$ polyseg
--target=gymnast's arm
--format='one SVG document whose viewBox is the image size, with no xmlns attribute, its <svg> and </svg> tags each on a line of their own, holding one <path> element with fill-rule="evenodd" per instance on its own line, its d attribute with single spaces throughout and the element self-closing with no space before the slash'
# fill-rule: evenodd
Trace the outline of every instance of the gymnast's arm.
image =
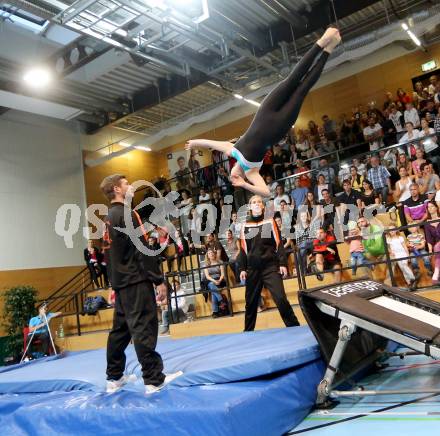
<svg viewBox="0 0 440 436">
<path fill-rule="evenodd" d="M 259 171 L 257 168 L 253 168 L 246 172 L 246 177 L 250 183 L 246 182 L 243 178 L 237 175 L 231 176 L 231 181 L 234 187 L 241 187 L 248 190 L 253 193 L 265 197 L 270 197 L 270 189 L 266 184 L 263 178 L 259 173 Z"/>
</svg>

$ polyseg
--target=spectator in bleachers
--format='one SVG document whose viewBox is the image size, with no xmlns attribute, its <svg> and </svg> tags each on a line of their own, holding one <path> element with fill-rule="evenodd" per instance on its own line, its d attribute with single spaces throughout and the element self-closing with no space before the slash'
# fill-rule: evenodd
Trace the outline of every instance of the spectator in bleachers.
<svg viewBox="0 0 440 436">
<path fill-rule="evenodd" d="M 421 111 L 420 116 L 421 119 L 425 118 L 428 113 L 432 116 L 430 117 L 435 117 L 437 113 L 437 112 L 434 101 L 433 99 L 428 99 L 425 108 Z"/>
<path fill-rule="evenodd" d="M 315 255 L 315 259 L 317 275 L 318 280 L 323 280 L 323 276 L 322 274 L 324 270 L 331 270 L 333 274 L 335 283 L 339 283 L 341 280 L 341 270 L 342 266 L 336 244 L 337 244 L 336 238 L 330 233 L 321 227 L 317 232 L 316 238 L 313 242 L 313 252 Z"/>
<path fill-rule="evenodd" d="M 426 220 L 428 216 L 427 211 L 427 206 L 428 200 L 425 195 L 420 194 L 419 185 L 416 183 L 412 183 L 410 187 L 410 191 L 411 197 L 407 199 L 404 203 L 404 211 L 407 223 L 409 224 L 412 223 L 422 222 Z"/>
<path fill-rule="evenodd" d="M 403 144 L 407 143 L 411 141 L 415 141 L 416 142 L 412 143 L 406 145 L 408 157 L 411 158 L 415 158 L 416 151 L 418 146 L 419 146 L 418 142 L 416 141 L 415 140 L 419 139 L 420 135 L 420 134 L 419 130 L 415 129 L 413 123 L 409 121 L 405 123 L 405 128 L 406 126 L 407 133 L 402 136 L 399 142 L 399 143 Z"/>
<path fill-rule="evenodd" d="M 345 163 L 341 165 L 341 168 L 338 173 L 338 185 L 341 186 L 342 186 L 344 180 L 349 179 L 350 179 L 351 175 L 351 170 L 349 165 L 347 164 L 349 163 Z"/>
<path fill-rule="evenodd" d="M 427 224 L 425 227 L 425 231 L 426 239 L 428 246 L 429 253 L 440 252 L 440 220 L 440 214 L 439 207 L 436 203 L 432 201 L 428 203 L 427 209 L 428 211 Z M 434 272 L 432 279 L 433 284 L 439 284 L 440 266 L 440 254 L 435 254 L 434 257 L 435 260 L 434 267 L 435 265 Z"/>
<path fill-rule="evenodd" d="M 430 95 L 434 95 L 438 84 L 438 79 L 437 75 L 432 75 L 429 79 L 430 84 L 428 88 L 428 91 Z"/>
<path fill-rule="evenodd" d="M 308 155 L 310 148 L 309 140 L 307 138 L 304 134 L 304 132 L 302 129 L 298 129 L 298 133 L 296 145 L 296 149 L 299 157 L 303 160 L 308 158 Z"/>
<path fill-rule="evenodd" d="M 383 109 L 390 109 L 391 106 L 395 104 L 394 99 L 392 92 L 388 91 L 385 94 L 385 100 L 383 105 Z"/>
<path fill-rule="evenodd" d="M 350 265 L 352 268 L 352 275 L 355 276 L 357 272 L 357 268 L 367 264 L 365 257 L 365 250 L 362 243 L 362 236 L 360 230 L 355 221 L 350 221 L 348 227 L 348 236 L 344 238 L 349 245 L 350 259 Z"/>
<path fill-rule="evenodd" d="M 297 168 L 294 172 L 295 175 L 302 174 L 298 176 L 300 181 L 300 186 L 305 188 L 310 189 L 312 184 L 311 178 L 311 174 L 309 173 L 309 169 L 304 163 L 302 160 L 298 160 L 297 164 Z M 440 122 L 439 125 L 440 127 Z"/>
<path fill-rule="evenodd" d="M 172 261 L 177 258 L 177 267 L 179 272 L 182 272 L 182 261 L 185 257 L 189 255 L 189 245 L 186 239 L 182 235 L 180 230 L 176 230 L 174 237 L 174 241 L 171 243 L 174 248 L 174 254 L 167 257 L 169 271 L 172 271 Z"/>
<path fill-rule="evenodd" d="M 223 204 L 223 200 L 220 195 L 218 191 L 214 191 L 212 195 L 212 202 L 211 200 L 212 205 L 216 208 L 216 226 L 215 228 L 217 233 L 219 231 L 222 212 Z"/>
<path fill-rule="evenodd" d="M 286 150 L 282 149 L 280 144 L 275 144 L 273 147 L 273 155 L 272 159 L 273 163 L 273 168 L 275 179 L 279 179 L 283 177 L 289 163 L 289 158 L 288 154 Z"/>
<path fill-rule="evenodd" d="M 284 186 L 280 184 L 276 187 L 276 195 L 273 200 L 274 204 L 274 210 L 278 212 L 282 209 L 281 208 L 280 201 L 284 201 L 289 204 L 290 204 L 290 199 L 288 195 L 284 192 Z"/>
<path fill-rule="evenodd" d="M 390 113 L 388 109 L 384 109 L 384 119 L 382 122 L 382 127 L 384 135 L 383 142 L 385 147 L 387 147 L 393 145 L 397 143 L 397 130 L 393 122 L 389 117 Z"/>
<path fill-rule="evenodd" d="M 413 96 L 416 95 L 419 99 L 423 99 L 423 93 L 424 89 L 423 84 L 421 81 L 417 81 L 414 85 L 414 89 Z"/>
<path fill-rule="evenodd" d="M 397 97 L 397 101 L 404 105 L 409 102 L 411 102 L 411 98 L 406 92 L 403 88 L 398 88 L 396 93 Z"/>
<path fill-rule="evenodd" d="M 352 188 L 350 180 L 347 179 L 342 182 L 343 191 L 338 197 L 341 207 L 341 216 L 343 216 L 343 224 L 347 225 L 349 221 L 355 220 L 356 221 L 359 215 L 359 211 L 356 216 L 353 215 L 353 211 L 349 209 L 353 209 L 356 205 L 358 212 L 362 206 L 360 193 Z"/>
<path fill-rule="evenodd" d="M 322 226 L 326 231 L 330 231 L 334 232 L 336 228 L 341 222 L 341 205 L 339 199 L 336 197 L 332 197 L 328 189 L 324 189 L 322 192 L 323 199 L 320 202 L 322 218 L 323 222 Z"/>
<path fill-rule="evenodd" d="M 280 204 L 281 208 L 279 212 L 280 218 L 281 216 L 283 230 L 285 233 L 290 232 L 293 227 L 296 220 L 297 215 L 297 211 L 295 208 L 284 201 L 283 202 L 282 200 Z"/>
<path fill-rule="evenodd" d="M 427 121 L 429 128 L 434 128 L 434 126 L 435 114 L 434 117 L 431 113 L 427 112 L 424 118 Z M 436 111 L 437 113 L 437 110 Z"/>
<path fill-rule="evenodd" d="M 436 105 L 440 105 L 440 83 L 439 81 L 436 85 L 436 87 L 434 97 L 434 101 Z"/>
<path fill-rule="evenodd" d="M 211 197 L 209 193 L 207 192 L 205 188 L 201 187 L 200 189 L 198 201 L 199 204 L 208 203 L 211 201 Z"/>
<path fill-rule="evenodd" d="M 272 175 L 268 174 L 265 178 L 266 185 L 267 185 L 271 193 L 270 198 L 272 199 L 275 197 L 276 193 L 276 187 L 278 186 L 278 182 L 274 181 Z"/>
<path fill-rule="evenodd" d="M 154 226 L 154 230 L 152 231 L 151 235 L 156 237 L 158 241 L 161 246 L 168 245 L 169 241 L 169 233 L 167 228 L 162 226 L 152 225 Z"/>
<path fill-rule="evenodd" d="M 147 248 L 150 250 L 155 251 L 159 250 L 161 248 L 159 243 L 158 242 L 157 238 L 151 235 L 148 238 L 147 244 Z"/>
<path fill-rule="evenodd" d="M 90 273 L 91 279 L 97 289 L 101 288 L 98 278 L 101 273 L 99 258 L 99 249 L 93 245 L 93 240 L 88 240 L 88 246 L 84 250 L 84 259 L 88 268 Z"/>
<path fill-rule="evenodd" d="M 238 284 L 240 281 L 240 271 L 238 261 L 238 257 L 240 250 L 239 240 L 236 238 L 231 230 L 227 230 L 226 233 L 225 249 L 226 255 L 234 272 L 236 281 Z"/>
<path fill-rule="evenodd" d="M 402 165 L 406 168 L 408 176 L 410 176 L 413 174 L 412 167 L 412 163 L 409 159 L 406 153 L 402 150 L 401 150 L 399 151 L 398 152 L 398 156 L 397 165 L 399 169 Z"/>
<path fill-rule="evenodd" d="M 234 189 L 228 175 L 227 174 L 223 166 L 220 166 L 218 170 L 217 183 L 218 187 L 220 188 L 222 197 L 224 197 L 227 195 L 233 195 L 234 191 Z"/>
<path fill-rule="evenodd" d="M 287 236 L 286 235 L 286 231 L 290 233 L 291 223 L 289 223 L 287 227 L 283 225 L 283 221 L 281 215 L 275 215 L 274 219 L 280 233 L 281 241 L 285 250 L 287 257 L 292 253 L 293 249 L 293 243 L 291 239 Z"/>
<path fill-rule="evenodd" d="M 420 169 L 422 176 L 423 184 L 420 189 L 421 194 L 425 194 L 429 200 L 433 200 L 437 191 L 440 190 L 440 179 L 438 175 L 433 173 L 432 164 L 426 162 L 420 165 Z"/>
<path fill-rule="evenodd" d="M 362 214 L 364 214 L 370 209 L 376 209 L 380 203 L 380 197 L 378 193 L 373 189 L 373 185 L 368 179 L 364 179 L 363 184 L 363 191 L 361 195 Z M 373 215 L 375 215 L 374 213 L 373 211 Z"/>
<path fill-rule="evenodd" d="M 362 243 L 365 250 L 365 256 L 367 260 L 374 262 L 379 262 L 384 261 L 385 257 L 385 248 L 383 238 L 383 227 L 375 224 L 370 224 L 369 220 L 365 216 L 361 216 L 358 220 L 358 226 L 361 232 L 362 238 Z"/>
<path fill-rule="evenodd" d="M 189 189 L 190 187 L 190 176 L 191 178 L 190 170 L 185 165 L 185 157 L 181 156 L 177 158 L 177 162 L 179 169 L 175 174 L 177 185 L 177 190 L 185 189 Z"/>
<path fill-rule="evenodd" d="M 356 167 L 357 169 L 358 174 L 365 177 L 366 175 L 367 169 L 365 163 L 361 162 L 359 158 L 353 158 L 352 163 L 352 165 Z"/>
<path fill-rule="evenodd" d="M 380 162 L 382 166 L 384 166 L 390 173 L 393 180 L 397 178 L 396 174 L 397 159 L 396 155 L 396 151 L 393 147 L 392 149 L 384 150 L 383 149 L 379 151 Z M 394 175 L 395 177 L 392 176 Z"/>
<path fill-rule="evenodd" d="M 379 157 L 376 155 L 371 156 L 371 166 L 372 166 L 368 172 L 368 179 L 371 183 L 375 191 L 381 195 L 381 201 L 385 203 L 388 201 L 388 194 L 392 193 L 390 175 L 389 171 L 383 166 L 380 163 Z"/>
<path fill-rule="evenodd" d="M 292 173 L 295 169 L 298 159 L 298 153 L 296 149 L 296 145 L 294 143 L 290 143 L 289 146 L 288 154 L 289 160 L 289 167 L 292 171 Z"/>
<path fill-rule="evenodd" d="M 426 250 L 426 241 L 424 233 L 418 226 L 412 226 L 408 228 L 409 232 L 407 239 L 407 244 L 410 254 L 415 257 L 411 259 L 412 268 L 417 279 L 420 277 L 420 271 L 418 261 L 419 256 L 424 264 L 426 269 L 431 277 L 433 273 L 431 262 L 431 256 L 423 256 L 429 254 Z"/>
<path fill-rule="evenodd" d="M 319 142 L 313 147 L 316 152 L 316 155 L 319 156 L 329 153 L 335 152 L 336 150 L 335 142 L 337 138 L 336 131 L 335 133 L 335 140 L 333 141 L 329 141 L 325 134 L 321 134 L 319 137 Z M 334 156 L 330 156 L 330 158 L 335 157 L 335 154 Z"/>
<path fill-rule="evenodd" d="M 217 259 L 221 259 L 222 255 L 222 247 L 219 241 L 218 241 L 213 233 L 211 233 L 206 235 L 205 240 L 205 245 L 204 243 L 206 253 L 210 250 L 214 251 Z"/>
<path fill-rule="evenodd" d="M 403 203 L 411 197 L 410 187 L 413 183 L 413 176 L 408 175 L 407 170 L 405 166 L 399 166 L 399 174 L 400 178 L 395 185 L 394 198 L 396 202 L 398 207 L 403 206 Z M 402 215 L 401 217 L 401 223 L 402 221 Z"/>
<path fill-rule="evenodd" d="M 434 120 L 434 128 L 435 132 L 439 137 L 440 135 L 440 103 L 438 109 L 437 114 Z"/>
<path fill-rule="evenodd" d="M 317 198 L 312 191 L 308 191 L 304 204 L 308 213 L 312 220 L 313 220 L 318 217 L 320 207 Z"/>
<path fill-rule="evenodd" d="M 229 228 L 232 232 L 234 236 L 235 237 L 239 239 L 242 226 L 243 225 L 239 222 L 238 221 L 238 217 L 237 212 L 232 212 L 231 217 L 231 223 Z"/>
<path fill-rule="evenodd" d="M 426 154 L 430 159 L 432 161 L 438 166 L 439 165 L 440 149 L 437 143 L 437 137 L 435 136 L 435 132 L 434 128 L 430 127 L 425 117 L 421 121 L 421 129 L 419 135 L 420 138 L 426 137 L 426 139 L 422 141 L 423 147 Z"/>
<path fill-rule="evenodd" d="M 324 133 L 328 140 L 335 140 L 336 138 L 336 130 L 337 124 L 335 120 L 330 119 L 328 115 L 323 115 L 322 117 Z"/>
<path fill-rule="evenodd" d="M 307 210 L 303 207 L 299 209 L 297 221 L 295 227 L 295 240 L 299 255 L 299 260 L 301 264 L 301 269 L 304 274 L 307 270 L 308 259 L 313 250 L 313 240 L 315 239 L 319 225 L 318 220 L 311 221 L 311 216 Z"/>
<path fill-rule="evenodd" d="M 363 191 L 363 182 L 364 178 L 360 173 L 359 175 L 357 167 L 353 165 L 353 166 L 350 167 L 350 176 L 349 178 L 351 183 L 352 189 L 360 193 Z"/>
<path fill-rule="evenodd" d="M 368 119 L 368 125 L 363 129 L 364 139 L 369 142 L 370 146 L 370 151 L 374 151 L 379 149 L 383 147 L 383 143 L 382 138 L 384 134 L 382 127 L 376 120 L 373 116 Z"/>
<path fill-rule="evenodd" d="M 390 230 L 387 235 L 386 239 L 390 256 L 393 259 L 398 259 L 402 258 L 409 257 L 409 251 L 406 242 L 405 237 L 398 231 L 394 230 Z M 401 260 L 397 260 L 397 263 L 400 269 L 403 274 L 405 280 L 411 290 L 415 290 L 417 281 L 411 268 L 408 260 L 403 259 Z M 393 228 L 392 226 L 389 228 Z"/>
<path fill-rule="evenodd" d="M 222 300 L 222 295 L 220 289 L 225 286 L 225 270 L 224 266 L 220 264 L 220 259 L 217 255 L 218 250 L 208 249 L 205 261 L 207 266 L 204 270 L 204 274 L 208 282 L 207 287 L 211 294 L 212 308 L 212 317 L 216 319 L 219 315 L 219 304 Z"/>
<path fill-rule="evenodd" d="M 188 162 L 188 167 L 190 171 L 190 187 L 194 195 L 199 186 L 203 186 L 204 184 L 203 176 L 202 171 L 200 171 L 201 167 L 200 162 L 196 159 L 197 151 L 195 150 L 190 150 L 190 156 Z"/>
<path fill-rule="evenodd" d="M 318 201 L 322 201 L 323 197 L 322 192 L 323 190 L 327 190 L 329 191 L 331 196 L 333 195 L 333 187 L 330 183 L 326 183 L 325 176 L 321 174 L 319 174 L 317 179 L 317 183 L 315 186 L 314 194 Z"/>
<path fill-rule="evenodd" d="M 390 106 L 389 120 L 390 119 L 393 123 L 397 133 L 397 139 L 400 139 L 404 132 L 404 119 L 403 114 L 399 111 L 397 109 L 396 105 L 394 104 Z"/>
<path fill-rule="evenodd" d="M 185 296 L 185 291 L 181 289 L 180 283 L 178 279 L 174 279 L 172 287 L 170 285 L 169 296 L 170 304 L 172 312 L 172 319 L 176 322 L 180 322 L 185 320 L 187 316 L 185 315 L 188 311 L 188 305 Z M 169 308 L 167 304 L 163 304 L 161 307 L 162 311 L 162 324 L 159 333 L 161 334 L 165 334 L 169 333 L 170 316 L 169 312 Z"/>
<path fill-rule="evenodd" d="M 335 183 L 336 179 L 335 173 L 334 169 L 330 166 L 329 167 L 327 159 L 324 158 L 319 161 L 319 170 L 316 176 L 318 180 L 319 175 L 323 175 L 325 179 L 325 183 L 333 185 Z"/>
<path fill-rule="evenodd" d="M 308 130 L 310 133 L 310 137 L 312 137 L 316 142 L 317 137 L 319 136 L 318 129 L 318 125 L 312 120 L 311 119 L 308 123 Z"/>
<path fill-rule="evenodd" d="M 304 203 L 308 190 L 306 187 L 301 187 L 301 182 L 299 177 L 295 177 L 294 180 L 294 188 L 290 191 L 290 196 L 292 200 L 294 209 L 297 211 L 300 206 Z"/>
<path fill-rule="evenodd" d="M 421 148 L 417 148 L 415 152 L 415 160 L 412 161 L 412 165 L 413 173 L 418 175 L 421 174 L 421 165 L 427 162 L 425 158 L 424 150 Z"/>
<path fill-rule="evenodd" d="M 420 125 L 420 118 L 417 110 L 414 106 L 412 102 L 409 102 L 405 104 L 404 118 L 406 124 L 410 122 L 412 123 L 413 127 L 417 129 Z"/>
</svg>

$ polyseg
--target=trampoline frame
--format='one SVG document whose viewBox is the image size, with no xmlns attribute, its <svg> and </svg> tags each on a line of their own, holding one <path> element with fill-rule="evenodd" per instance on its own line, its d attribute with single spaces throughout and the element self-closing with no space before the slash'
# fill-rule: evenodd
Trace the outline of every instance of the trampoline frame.
<svg viewBox="0 0 440 436">
<path fill-rule="evenodd" d="M 317 388 L 317 395 L 316 406 L 320 408 L 327 408 L 331 407 L 333 403 L 330 399 L 349 396 L 361 396 L 384 395 L 415 394 L 440 393 L 440 389 L 430 389 L 416 390 L 418 389 L 372 391 L 356 390 L 339 391 L 332 389 L 332 385 L 346 349 L 353 333 L 355 332 L 357 328 L 361 328 L 367 331 L 403 345 L 419 353 L 436 359 L 440 359 L 440 348 L 434 346 L 410 336 L 370 322 L 358 317 L 339 310 L 323 302 L 318 301 L 314 302 L 321 312 L 333 317 L 341 320 L 338 336 L 338 340 L 326 369 L 324 376 Z"/>
</svg>

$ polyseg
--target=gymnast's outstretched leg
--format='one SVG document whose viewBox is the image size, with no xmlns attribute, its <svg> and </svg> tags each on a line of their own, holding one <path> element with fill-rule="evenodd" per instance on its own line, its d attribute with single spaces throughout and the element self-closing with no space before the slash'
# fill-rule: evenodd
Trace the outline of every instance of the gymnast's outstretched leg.
<svg viewBox="0 0 440 436">
<path fill-rule="evenodd" d="M 247 189 L 254 193 L 264 196 L 271 194 L 259 172 L 266 151 L 274 144 L 280 141 L 296 120 L 304 99 L 308 92 L 318 80 L 330 53 L 340 41 L 339 30 L 330 27 L 299 62 L 289 76 L 278 85 L 265 99 L 256 114 L 250 126 L 243 136 L 239 139 L 235 145 L 227 141 L 193 140 L 187 142 L 186 149 L 198 147 L 212 148 L 236 159 L 237 163 L 231 171 L 231 179 L 234 186 Z M 249 182 L 245 181 L 245 177 Z"/>
</svg>

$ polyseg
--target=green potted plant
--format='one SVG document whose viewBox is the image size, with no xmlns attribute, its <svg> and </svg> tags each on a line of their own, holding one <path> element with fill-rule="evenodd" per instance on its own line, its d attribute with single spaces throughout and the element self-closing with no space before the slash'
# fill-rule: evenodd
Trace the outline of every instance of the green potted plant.
<svg viewBox="0 0 440 436">
<path fill-rule="evenodd" d="M 6 349 L 7 355 L 13 357 L 14 362 L 21 354 L 23 350 L 23 328 L 28 325 L 30 318 L 36 314 L 36 302 L 37 290 L 30 286 L 16 286 L 3 293 L 4 299 L 3 324 L 6 329 L 7 335 Z"/>
</svg>

